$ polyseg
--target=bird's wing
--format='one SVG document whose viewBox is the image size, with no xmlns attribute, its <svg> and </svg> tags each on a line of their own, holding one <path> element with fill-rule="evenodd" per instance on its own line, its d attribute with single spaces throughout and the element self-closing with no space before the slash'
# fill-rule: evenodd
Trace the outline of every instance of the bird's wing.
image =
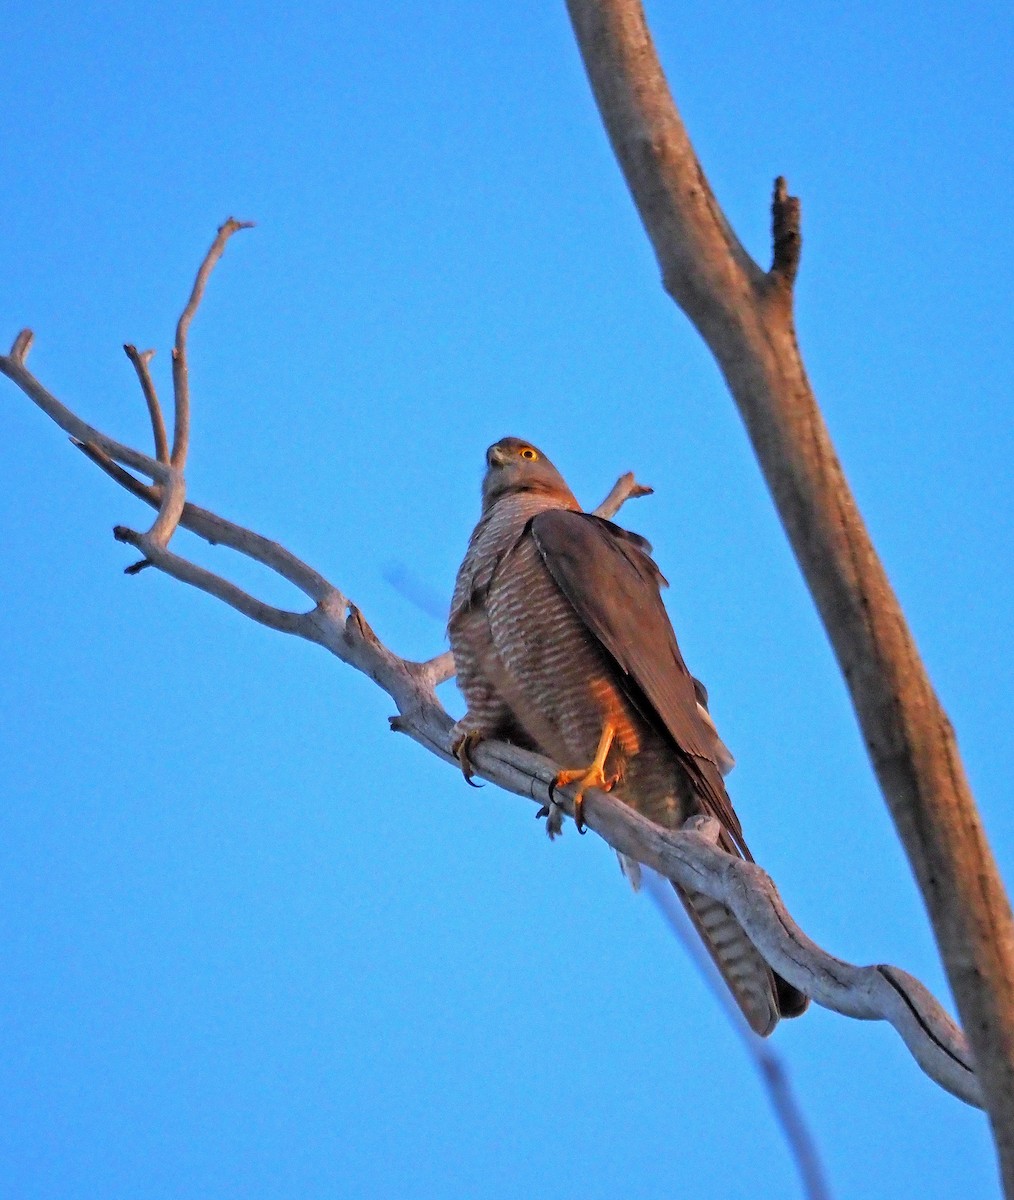
<svg viewBox="0 0 1014 1200">
<path fill-rule="evenodd" d="M 733 770 L 736 764 L 735 759 L 721 738 L 708 708 L 708 693 L 704 684 L 695 677 L 692 677 L 697 703 L 698 715 L 714 737 L 713 750 L 713 756 L 722 775 L 726 776 Z"/>
<path fill-rule="evenodd" d="M 591 514 L 555 509 L 539 513 L 530 523 L 531 534 L 550 574 L 587 629 L 595 637 L 619 669 L 618 682 L 637 709 L 672 739 L 680 760 L 694 784 L 702 809 L 719 819 L 734 847 L 750 860 L 740 824 L 721 780 L 717 734 L 700 716 L 694 681 L 684 662 L 659 591 L 666 581 L 649 555 L 650 547 L 643 539 Z"/>
</svg>

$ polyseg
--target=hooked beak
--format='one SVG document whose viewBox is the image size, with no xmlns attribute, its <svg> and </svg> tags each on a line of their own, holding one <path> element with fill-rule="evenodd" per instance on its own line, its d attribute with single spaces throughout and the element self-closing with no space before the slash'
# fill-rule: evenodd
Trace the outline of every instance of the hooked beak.
<svg viewBox="0 0 1014 1200">
<path fill-rule="evenodd" d="M 503 466 L 508 461 L 508 457 L 501 448 L 499 444 L 494 444 L 487 450 L 486 459 L 488 467 Z"/>
</svg>

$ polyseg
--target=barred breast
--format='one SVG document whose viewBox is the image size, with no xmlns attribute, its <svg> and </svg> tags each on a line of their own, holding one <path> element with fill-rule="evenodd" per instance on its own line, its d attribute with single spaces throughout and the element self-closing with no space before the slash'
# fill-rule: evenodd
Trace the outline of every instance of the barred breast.
<svg viewBox="0 0 1014 1200">
<path fill-rule="evenodd" d="M 492 578 L 486 604 L 493 646 L 515 688 L 517 716 L 547 753 L 563 766 L 576 767 L 591 763 L 606 720 L 617 725 L 617 735 L 607 763 L 607 772 L 620 775 L 614 794 L 658 823 L 672 827 L 681 823 L 693 809 L 688 806 L 689 788 L 681 785 L 682 769 L 668 743 L 635 709 L 615 682 L 616 666 L 592 636 L 551 577 L 531 536 L 522 537 L 503 560 Z"/>
<path fill-rule="evenodd" d="M 517 738 L 517 729 L 534 726 L 542 731 L 538 721 L 521 722 L 515 708 L 520 699 L 516 682 L 506 669 L 493 641 L 487 605 L 492 579 L 499 565 L 524 532 L 527 522 L 539 512 L 561 504 L 545 495 L 521 493 L 504 497 L 485 512 L 473 531 L 455 583 L 448 624 L 448 633 L 455 664 L 457 682 L 466 700 L 470 717 L 474 724 L 534 747 L 542 744 L 536 733 L 530 731 L 527 739 Z"/>
</svg>

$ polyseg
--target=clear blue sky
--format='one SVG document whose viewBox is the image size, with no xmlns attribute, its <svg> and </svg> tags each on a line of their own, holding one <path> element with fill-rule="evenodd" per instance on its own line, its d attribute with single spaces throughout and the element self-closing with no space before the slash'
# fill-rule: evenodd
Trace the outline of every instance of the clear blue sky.
<svg viewBox="0 0 1014 1200">
<path fill-rule="evenodd" d="M 230 213 L 259 223 L 232 241 L 193 329 L 191 498 L 281 540 L 336 580 L 398 651 L 423 658 L 443 647 L 443 630 L 385 580 L 396 565 L 445 598 L 476 514 L 484 447 L 506 433 L 540 443 L 589 506 L 628 468 L 657 489 L 623 516 L 654 542 L 686 658 L 710 687 L 718 725 L 740 761 L 730 787 L 752 846 L 808 933 L 855 962 L 894 961 L 948 996 L 920 900 L 873 780 L 839 675 L 721 380 L 700 341 L 668 300 L 592 105 L 562 5 L 345 4 L 31 5 L 7 13 L 0 105 L 3 343 L 31 324 L 34 370 L 70 405 L 111 434 L 148 444 L 144 408 L 120 344 L 154 345 L 164 391 L 173 324 L 216 225 Z M 797 1195 L 795 1173 L 740 1044 L 648 902 L 625 889 L 610 851 L 592 836 L 549 844 L 527 803 L 489 788 L 479 794 L 386 725 L 391 702 L 319 649 L 274 634 L 150 571 L 130 580 L 110 526 L 148 519 L 6 381 L 2 384 L 0 841 L 0 1195 L 21 1198 L 683 1196 Z M 951 717 L 1003 871 L 1014 878 L 1011 475 L 1012 19 L 1009 4 L 733 5 L 652 5 L 651 18 L 676 94 L 719 198 L 752 253 L 766 261 L 769 184 L 781 172 L 804 200 L 805 246 L 797 299 L 803 351 L 849 475 Z M 840 1198 L 996 1196 L 986 1120 L 927 1081 L 889 1028 L 817 1011 L 777 1033 Z M 279 601 L 295 598 L 229 554 L 196 551 Z"/>
</svg>

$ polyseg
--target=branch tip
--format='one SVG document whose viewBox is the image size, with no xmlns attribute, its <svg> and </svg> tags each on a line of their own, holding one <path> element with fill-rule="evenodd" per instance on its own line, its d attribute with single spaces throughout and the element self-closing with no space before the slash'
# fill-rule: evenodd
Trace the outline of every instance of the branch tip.
<svg viewBox="0 0 1014 1200">
<path fill-rule="evenodd" d="M 594 515 L 610 519 L 615 515 L 627 500 L 641 497 L 653 494 L 654 488 L 637 482 L 633 472 L 627 472 L 620 476 L 604 500 L 593 511 Z"/>
<path fill-rule="evenodd" d="M 128 358 L 135 364 L 140 363 L 147 366 L 155 355 L 156 351 L 153 347 L 139 352 L 134 344 L 124 344 L 123 349 Z"/>
<path fill-rule="evenodd" d="M 778 176 L 774 182 L 772 202 L 773 263 L 768 277 L 791 289 L 797 275 L 802 247 L 801 224 L 801 207 L 799 198 L 789 195 L 787 182 L 784 176 Z"/>
<path fill-rule="evenodd" d="M 229 217 L 220 227 L 198 270 L 190 296 L 178 321 L 174 346 L 172 353 L 175 411 L 173 444 L 170 457 L 172 465 L 182 471 L 186 463 L 189 445 L 190 413 L 190 398 L 186 352 L 187 337 L 190 325 L 202 299 L 209 276 L 223 253 L 228 240 L 237 231 L 251 227 L 252 223 Z"/>
<path fill-rule="evenodd" d="M 145 558 L 138 561 L 124 568 L 124 575 L 133 576 L 138 574 L 143 570 L 153 565 L 150 560 Z"/>
<path fill-rule="evenodd" d="M 454 677 L 456 673 L 456 669 L 452 653 L 448 650 L 423 663 L 417 665 L 415 672 L 417 678 L 422 685 L 434 688 L 438 685 Z"/>
<path fill-rule="evenodd" d="M 156 460 L 168 466 L 170 462 L 167 432 L 161 406 L 148 365 L 155 354 L 154 348 L 140 351 L 132 344 L 125 344 L 123 349 L 134 367 L 145 398 L 153 433 Z"/>
<path fill-rule="evenodd" d="M 10 352 L 10 357 L 23 366 L 35 338 L 32 330 L 26 328 L 21 331 L 15 339 Z"/>
</svg>

